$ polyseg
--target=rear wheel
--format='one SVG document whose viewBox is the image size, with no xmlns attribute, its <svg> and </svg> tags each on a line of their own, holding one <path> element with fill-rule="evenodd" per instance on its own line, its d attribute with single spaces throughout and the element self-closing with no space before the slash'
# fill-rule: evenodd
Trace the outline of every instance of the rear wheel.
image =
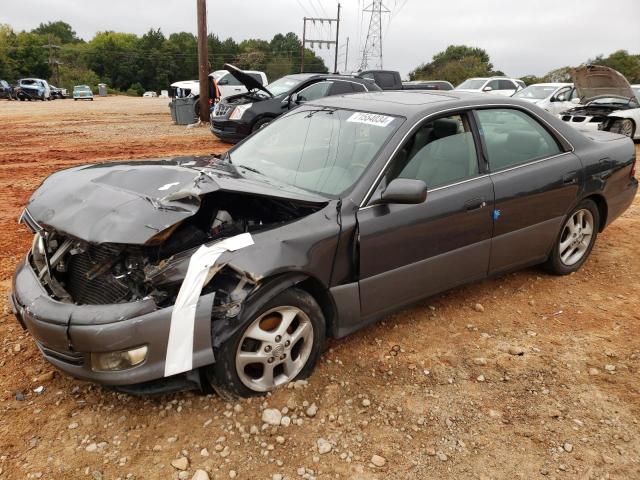
<svg viewBox="0 0 640 480">
<path fill-rule="evenodd" d="M 595 203 L 590 200 L 584 200 L 569 214 L 555 243 L 551 254 L 546 264 L 546 268 L 553 274 L 564 275 L 577 271 L 587 259 L 595 243 L 599 226 L 599 211 Z"/>
<path fill-rule="evenodd" d="M 301 289 L 291 288 L 278 295 L 264 305 L 253 318 L 247 320 L 244 326 L 229 338 L 216 353 L 216 363 L 209 367 L 207 375 L 214 389 L 225 397 L 244 397 L 262 395 L 293 380 L 308 377 L 313 370 L 322 351 L 325 335 L 325 321 L 321 309 L 311 295 Z"/>
</svg>

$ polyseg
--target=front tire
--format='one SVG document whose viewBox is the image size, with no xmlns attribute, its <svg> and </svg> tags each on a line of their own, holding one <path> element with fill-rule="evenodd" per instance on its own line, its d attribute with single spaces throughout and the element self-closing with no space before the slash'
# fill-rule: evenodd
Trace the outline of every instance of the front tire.
<svg viewBox="0 0 640 480">
<path fill-rule="evenodd" d="M 550 256 L 545 265 L 546 269 L 551 273 L 558 275 L 566 275 L 577 271 L 587 260 L 595 243 L 600 223 L 599 211 L 595 203 L 591 200 L 584 200 L 568 215 L 555 242 Z"/>
<path fill-rule="evenodd" d="M 263 128 L 270 123 L 273 119 L 271 118 L 261 118 L 255 122 L 252 128 L 252 133 L 254 133 Z"/>
<path fill-rule="evenodd" d="M 262 395 L 294 380 L 308 377 L 313 371 L 322 351 L 325 337 L 325 321 L 322 311 L 312 296 L 305 291 L 291 287 L 264 304 L 254 317 L 244 320 L 244 325 L 225 342 L 216 353 L 216 363 L 207 368 L 206 374 L 213 388 L 222 396 L 227 398 L 256 396 Z"/>
</svg>

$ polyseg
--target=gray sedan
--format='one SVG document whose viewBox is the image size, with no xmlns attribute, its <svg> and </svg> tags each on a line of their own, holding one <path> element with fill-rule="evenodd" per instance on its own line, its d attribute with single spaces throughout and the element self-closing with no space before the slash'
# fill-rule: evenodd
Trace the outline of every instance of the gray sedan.
<svg viewBox="0 0 640 480">
<path fill-rule="evenodd" d="M 628 208 L 637 192 L 634 145 L 629 138 L 601 131 L 584 135 L 527 101 L 454 92 L 378 92 L 325 98 L 294 109 L 219 157 L 184 157 L 171 160 L 110 163 L 72 168 L 50 176 L 33 195 L 21 218 L 34 232 L 33 247 L 16 269 L 11 297 L 16 318 L 29 330 L 46 359 L 68 374 L 131 392 L 155 392 L 188 387 L 211 388 L 232 397 L 262 394 L 295 379 L 310 375 L 320 356 L 326 336 L 341 337 L 421 299 L 459 285 L 536 264 L 559 276 L 574 272 L 586 262 L 599 233 Z"/>
</svg>

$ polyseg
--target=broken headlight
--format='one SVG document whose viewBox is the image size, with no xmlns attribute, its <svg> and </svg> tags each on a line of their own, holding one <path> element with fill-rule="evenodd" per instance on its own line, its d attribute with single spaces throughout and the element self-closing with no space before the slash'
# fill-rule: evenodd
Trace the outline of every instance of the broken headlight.
<svg viewBox="0 0 640 480">
<path fill-rule="evenodd" d="M 93 371 L 120 371 L 128 369 L 143 363 L 147 356 L 148 348 L 146 345 L 123 351 L 96 353 L 91 353 L 91 367 Z"/>
<path fill-rule="evenodd" d="M 229 119 L 234 120 L 240 120 L 245 112 L 250 108 L 252 107 L 252 103 L 247 103 L 249 104 L 238 105 L 240 106 L 235 107 L 230 116 Z"/>
</svg>

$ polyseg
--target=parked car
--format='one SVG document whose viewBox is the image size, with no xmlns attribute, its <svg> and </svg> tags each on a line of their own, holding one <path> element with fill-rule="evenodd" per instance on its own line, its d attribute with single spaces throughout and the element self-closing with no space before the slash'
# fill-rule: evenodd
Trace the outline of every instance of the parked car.
<svg viewBox="0 0 640 480">
<path fill-rule="evenodd" d="M 57 98 L 58 99 L 63 99 L 67 97 L 67 90 L 63 88 L 56 87 L 52 85 L 50 85 L 51 97 L 52 100 Z"/>
<path fill-rule="evenodd" d="M 12 86 L 6 81 L 4 80 L 0 80 L 0 98 L 4 98 L 10 100 L 14 99 L 14 90 Z"/>
<path fill-rule="evenodd" d="M 94 99 L 93 93 L 90 86 L 86 85 L 79 85 L 75 86 L 74 85 L 73 96 L 74 101 L 81 100 L 89 100 L 93 101 Z"/>
<path fill-rule="evenodd" d="M 364 92 L 381 91 L 380 87 L 368 80 L 351 76 L 309 73 L 288 75 L 279 79 L 265 87 L 252 77 L 230 65 L 224 65 L 232 74 L 247 87 L 248 93 L 227 97 L 211 107 L 211 132 L 221 140 L 234 143 L 261 129 L 283 113 L 309 101 L 313 101 L 326 96 Z"/>
<path fill-rule="evenodd" d="M 342 337 L 412 303 L 452 287 L 541 263 L 553 274 L 572 274 L 585 263 L 599 234 L 631 205 L 637 191 L 634 144 L 627 138 L 606 132 L 591 132 L 588 137 L 528 101 L 452 91 L 444 95 L 433 92 L 377 92 L 316 98 L 290 111 L 220 157 L 180 157 L 173 160 L 111 162 L 70 168 L 48 177 L 29 200 L 20 220 L 35 234 L 31 250 L 17 267 L 10 297 L 14 313 L 49 362 L 70 375 L 132 392 L 154 392 L 209 383 L 218 391 L 239 396 L 259 395 L 292 381 L 310 375 L 321 354 L 326 337 Z M 274 82 L 281 100 L 310 76 L 296 76 Z"/>
<path fill-rule="evenodd" d="M 625 135 L 635 140 L 640 140 L 640 128 L 637 127 L 640 125 L 640 108 L 634 108 L 632 109 L 616 111 L 608 115 L 606 119 L 600 124 L 599 129 Z M 639 105 L 640 103 L 640 85 L 631 85 L 632 90 L 635 94 Z"/>
<path fill-rule="evenodd" d="M 18 99 L 22 101 L 27 100 L 39 100 L 43 101 L 47 100 L 51 100 L 51 96 L 50 87 L 47 81 L 45 80 L 33 78 L 26 78 L 24 79 L 20 79 L 14 93 Z"/>
<path fill-rule="evenodd" d="M 454 87 L 450 82 L 437 80 L 417 80 L 413 81 L 406 81 L 402 83 L 403 90 L 441 90 L 446 91 L 455 89 Z"/>
<path fill-rule="evenodd" d="M 402 82 L 399 71 L 387 70 L 367 70 L 356 73 L 357 77 L 370 80 L 377 84 L 383 90 L 450 90 L 454 88 L 452 84 L 446 81 L 432 80 L 422 80 Z"/>
<path fill-rule="evenodd" d="M 595 65 L 586 65 L 573 70 L 571 74 L 581 106 L 569 109 L 560 113 L 560 118 L 574 127 L 583 130 L 596 130 L 606 128 L 601 124 L 611 115 L 615 118 L 607 123 L 607 129 L 614 128 L 630 137 L 635 135 L 634 114 L 627 118 L 626 111 L 639 108 L 640 102 L 636 96 L 636 92 L 632 89 L 625 77 L 614 69 L 608 67 Z"/>
<path fill-rule="evenodd" d="M 466 80 L 459 85 L 455 87 L 455 90 L 471 92 L 482 92 L 494 95 L 511 96 L 521 89 L 525 89 L 526 85 L 522 80 L 518 79 L 503 77 L 492 77 L 488 78 L 471 78 Z"/>
<path fill-rule="evenodd" d="M 148 98 L 157 98 L 158 96 L 156 92 L 154 91 L 145 91 L 142 96 Z"/>
<path fill-rule="evenodd" d="M 232 74 L 227 70 L 218 70 L 209 75 L 215 79 L 219 93 L 219 99 L 222 99 L 232 95 L 235 95 L 247 92 L 247 87 Z M 242 70 L 245 74 L 253 78 L 263 86 L 269 85 L 266 73 L 258 71 Z"/>
<path fill-rule="evenodd" d="M 579 105 L 579 99 L 576 90 L 571 83 L 541 83 L 528 86 L 514 94 L 513 97 L 532 102 L 541 108 L 553 114 L 556 114 L 569 108 Z"/>
</svg>

